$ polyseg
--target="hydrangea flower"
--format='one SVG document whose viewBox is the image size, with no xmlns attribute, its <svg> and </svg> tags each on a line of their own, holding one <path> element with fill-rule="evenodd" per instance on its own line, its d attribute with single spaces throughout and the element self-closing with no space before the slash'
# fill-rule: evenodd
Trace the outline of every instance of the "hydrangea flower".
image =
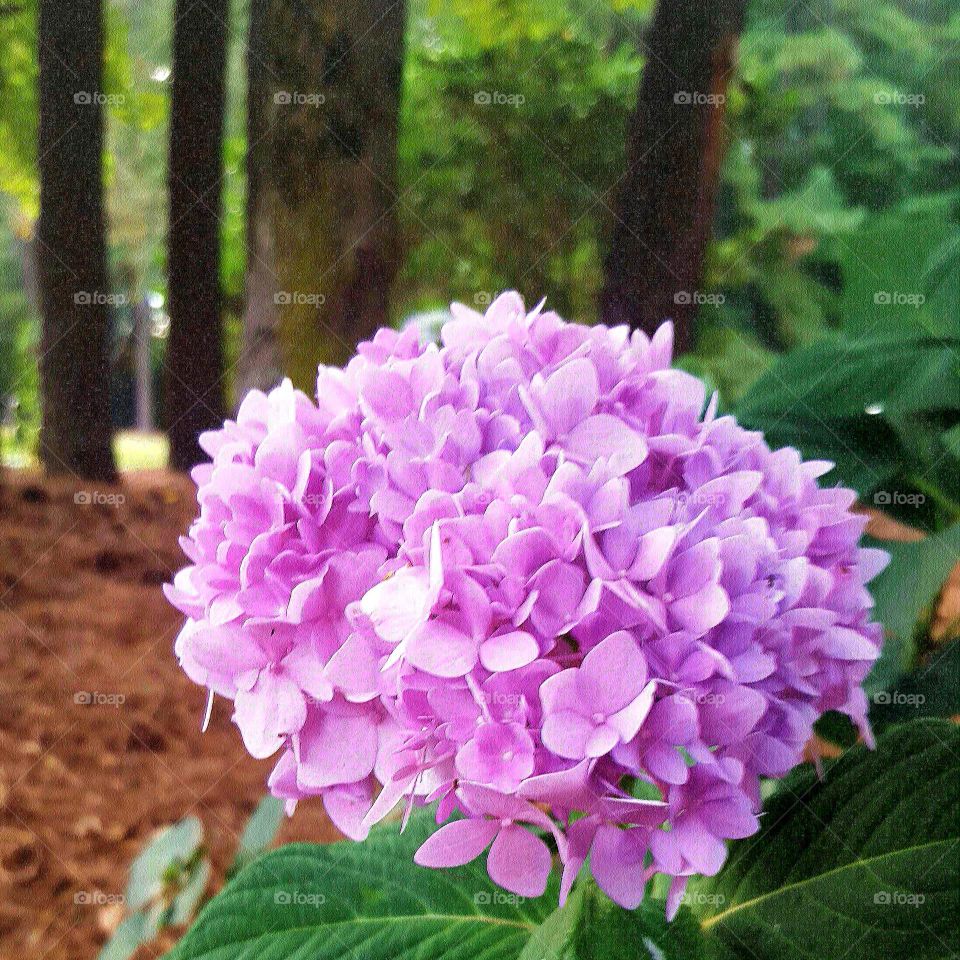
<svg viewBox="0 0 960 960">
<path fill-rule="evenodd" d="M 762 436 L 721 415 L 698 379 L 671 367 L 672 329 L 667 323 L 651 338 L 625 329 L 572 324 L 507 292 L 482 314 L 455 304 L 439 345 L 419 343 L 416 331 L 380 331 L 344 369 L 320 368 L 315 400 L 284 384 L 246 397 L 235 420 L 201 439 L 213 462 L 195 468 L 200 513 L 182 544 L 192 564 L 177 576 L 167 595 L 188 618 L 175 647 L 188 676 L 234 703 L 234 719 L 251 755 L 277 757 L 269 788 L 293 809 L 299 799 L 318 795 L 340 830 L 357 840 L 395 807 L 436 803 L 439 828 L 418 851 L 417 862 L 436 868 L 466 862 L 486 852 L 490 876 L 523 897 L 543 893 L 555 852 L 563 867 L 562 898 L 589 857 L 595 881 L 619 904 L 634 908 L 656 871 L 672 877 L 667 910 L 675 911 L 688 877 L 720 870 L 729 840 L 756 832 L 760 777 L 781 776 L 799 761 L 816 719 L 828 709 L 847 713 L 869 741 L 863 683 L 882 641 L 864 584 L 884 567 L 886 554 L 857 546 L 866 518 L 852 512 L 853 491 L 817 485 L 830 463 L 803 461 L 794 449 L 771 451 Z"/>
</svg>

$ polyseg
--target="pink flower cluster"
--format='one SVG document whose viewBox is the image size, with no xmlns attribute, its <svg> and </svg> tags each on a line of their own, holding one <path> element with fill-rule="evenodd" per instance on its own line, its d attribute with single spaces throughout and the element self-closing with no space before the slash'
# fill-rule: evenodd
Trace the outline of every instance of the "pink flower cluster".
<svg viewBox="0 0 960 960">
<path fill-rule="evenodd" d="M 674 911 L 690 874 L 716 874 L 726 857 L 725 840 L 756 832 L 760 777 L 781 776 L 798 762 L 815 720 L 826 710 L 844 711 L 869 735 L 862 683 L 882 642 L 864 583 L 884 567 L 885 553 L 857 547 L 866 519 L 851 512 L 854 492 L 816 484 L 830 464 L 802 461 L 794 449 L 770 450 L 760 435 L 717 413 L 699 380 L 670 366 L 672 329 L 665 324 L 652 339 L 626 329 L 575 325 L 507 293 L 481 314 L 455 304 L 440 346 L 419 343 L 416 331 L 380 331 L 343 370 L 320 368 L 316 402 L 285 384 L 245 398 L 236 420 L 202 439 L 213 462 L 195 468 L 200 513 L 182 546 L 193 564 L 177 575 L 168 597 L 188 617 L 175 648 L 190 678 L 234 702 L 234 719 L 252 756 L 280 755 L 268 783 L 287 803 L 318 794 L 336 825 L 357 840 L 396 806 L 437 802 L 440 827 L 418 850 L 417 863 L 437 867 L 462 864 L 484 853 L 494 881 L 523 897 L 543 893 L 555 851 L 563 865 L 563 898 L 589 854 L 593 876 L 615 902 L 632 909 L 655 871 L 672 876 L 669 910 Z"/>
</svg>

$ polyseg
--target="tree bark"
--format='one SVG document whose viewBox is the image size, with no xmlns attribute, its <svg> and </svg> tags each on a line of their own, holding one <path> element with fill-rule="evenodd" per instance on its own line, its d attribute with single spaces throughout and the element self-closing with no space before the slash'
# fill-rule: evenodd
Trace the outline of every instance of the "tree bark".
<svg viewBox="0 0 960 960">
<path fill-rule="evenodd" d="M 267 390 L 278 382 L 282 375 L 278 324 L 280 312 L 275 301 L 276 285 L 271 223 L 261 184 L 267 171 L 268 98 L 270 86 L 267 64 L 268 0 L 251 0 L 247 52 L 246 255 L 245 295 L 242 348 L 239 357 L 235 400 L 237 404 L 250 389 Z"/>
<path fill-rule="evenodd" d="M 135 414 L 134 420 L 136 429 L 143 432 L 152 431 L 154 427 L 153 416 L 153 375 L 151 357 L 151 312 L 146 297 L 141 297 L 132 306 L 133 327 L 132 332 Z"/>
<path fill-rule="evenodd" d="M 608 324 L 624 324 L 652 333 L 667 318 L 673 318 L 678 352 L 691 346 L 693 322 L 697 311 L 705 248 L 710 234 L 718 175 L 724 147 L 723 122 L 727 86 L 733 69 L 737 41 L 743 25 L 744 0 L 706 0 L 696 3 L 659 1 L 645 47 L 646 60 L 636 108 L 628 131 L 626 174 L 617 205 L 611 246 L 605 265 L 605 282 L 600 305 L 601 320 Z"/>
<path fill-rule="evenodd" d="M 223 160 L 222 153 L 229 0 L 176 0 L 175 11 L 169 165 L 168 294 L 170 325 L 165 374 L 165 420 L 170 442 L 171 466 L 184 471 L 205 457 L 198 444 L 198 434 L 221 424 L 224 414 L 224 362 L 219 271 Z"/>
<path fill-rule="evenodd" d="M 103 57 L 102 11 L 99 0 L 41 0 L 39 11 L 39 118 L 38 159 L 40 186 L 37 262 L 43 320 L 40 359 L 42 413 L 39 456 L 48 472 L 110 481 L 116 474 L 111 445 L 110 398 L 110 294 L 107 277 L 102 173 L 103 117 L 102 61 Z"/>
<path fill-rule="evenodd" d="M 396 185 L 397 136 L 406 13 L 405 0 L 374 0 L 346 6 L 336 0 L 308 4 L 294 0 L 268 0 L 267 58 L 269 85 L 265 164 L 258 187 L 269 221 L 275 276 L 275 301 L 279 315 L 280 352 L 284 372 L 300 387 L 313 393 L 318 363 L 341 364 L 353 353 L 357 343 L 388 322 L 389 291 L 399 263 L 395 207 L 398 201 Z"/>
</svg>

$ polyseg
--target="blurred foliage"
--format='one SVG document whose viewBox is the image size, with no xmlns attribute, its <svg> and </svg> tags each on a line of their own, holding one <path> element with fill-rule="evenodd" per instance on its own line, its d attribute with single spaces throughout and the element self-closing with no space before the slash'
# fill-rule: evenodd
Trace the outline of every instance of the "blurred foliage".
<svg viewBox="0 0 960 960">
<path fill-rule="evenodd" d="M 708 262 L 694 354 L 681 361 L 719 389 L 724 407 L 733 407 L 781 353 L 829 335 L 863 337 L 895 326 L 942 334 L 955 324 L 960 253 L 957 207 L 960 194 L 960 11 L 952 0 L 815 0 L 800 6 L 780 0 L 748 0 L 748 19 L 725 113 L 728 141 Z M 575 319 L 592 320 L 622 167 L 625 133 L 643 66 L 643 39 L 653 0 L 546 0 L 411 0 L 408 26 L 400 141 L 397 209 L 405 247 L 393 303 L 397 319 L 462 299 L 481 307 L 504 287 L 518 287 L 532 302 L 542 297 Z M 106 175 L 113 285 L 132 298 L 164 290 L 165 178 L 172 0 L 145 6 L 130 0 L 107 0 L 105 86 L 108 95 Z M 0 189 L 10 200 L 0 223 L 0 249 L 16 254 L 36 215 L 36 0 L 23 0 L 0 17 Z M 238 356 L 244 273 L 245 43 L 249 4 L 242 0 L 232 10 L 225 148 L 223 257 L 228 359 Z M 20 273 L 5 262 L 0 269 L 0 318 L 14 359 L 0 389 L 16 384 L 22 410 L 35 410 L 35 317 L 16 306 Z"/>
<path fill-rule="evenodd" d="M 122 901 L 124 908 L 123 918 L 99 954 L 97 960 L 128 960 L 142 944 L 152 943 L 161 931 L 182 927 L 190 923 L 207 897 L 213 871 L 201 821 L 195 816 L 187 816 L 153 834 L 130 865 L 127 885 Z M 273 844 L 283 819 L 283 802 L 267 794 L 259 803 L 249 818 L 240 838 L 234 861 L 227 871 L 228 879 L 250 864 Z"/>
</svg>

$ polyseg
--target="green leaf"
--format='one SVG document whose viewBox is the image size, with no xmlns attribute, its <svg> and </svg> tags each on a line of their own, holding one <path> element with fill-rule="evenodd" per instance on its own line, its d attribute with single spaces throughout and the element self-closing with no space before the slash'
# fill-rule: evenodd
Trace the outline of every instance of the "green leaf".
<svg viewBox="0 0 960 960">
<path fill-rule="evenodd" d="M 922 614 L 931 607 L 955 564 L 960 563 L 960 523 L 940 533 L 932 533 L 919 542 L 874 542 L 891 553 L 891 563 L 869 586 L 875 601 L 875 616 L 884 625 L 885 637 L 881 656 L 864 685 L 869 692 L 887 688 L 912 668 L 917 652 L 914 636 L 916 625 Z"/>
<path fill-rule="evenodd" d="M 169 916 L 167 923 L 171 926 L 180 926 L 189 923 L 202 899 L 208 885 L 212 871 L 210 861 L 206 859 L 201 859 L 194 866 L 186 883 L 173 899 L 170 905 Z"/>
<path fill-rule="evenodd" d="M 181 870 L 194 855 L 202 843 L 203 829 L 199 818 L 190 816 L 160 831 L 141 852 L 131 865 L 125 896 L 128 909 L 138 910 L 145 906 L 162 892 L 171 869 Z"/>
<path fill-rule="evenodd" d="M 875 732 L 879 732 L 894 724 L 922 717 L 952 717 L 960 714 L 960 637 L 934 649 L 927 662 L 905 677 L 892 689 L 873 693 L 870 718 Z"/>
<path fill-rule="evenodd" d="M 558 894 L 554 878 L 544 896 L 533 900 L 517 897 L 494 886 L 486 874 L 484 858 L 454 870 L 430 870 L 413 864 L 413 852 L 436 827 L 427 810 L 413 818 L 402 835 L 394 824 L 376 829 L 364 843 L 340 842 L 328 845 L 291 844 L 255 860 L 206 905 L 193 927 L 171 954 L 171 960 L 234 960 L 238 958 L 307 958 L 314 960 L 362 957 L 366 960 L 462 960 L 518 957 L 531 935 L 556 907 Z"/>
<path fill-rule="evenodd" d="M 235 860 L 230 869 L 230 875 L 234 874 L 265 850 L 274 840 L 284 816 L 283 799 L 268 795 L 262 798 L 247 823 L 242 834 Z"/>
<path fill-rule="evenodd" d="M 119 925 L 97 956 L 97 960 L 126 960 L 133 955 L 139 946 L 149 938 L 147 931 L 146 916 L 140 912 L 136 912 L 125 918 Z"/>
<path fill-rule="evenodd" d="M 836 476 L 865 496 L 899 473 L 911 460 L 891 421 L 910 416 L 943 412 L 952 416 L 960 406 L 960 367 L 956 360 L 960 336 L 900 335 L 853 340 L 829 337 L 785 354 L 756 382 L 735 410 L 743 425 L 764 431 L 771 446 L 791 445 L 799 448 L 807 458 L 826 458 L 836 462 Z"/>
<path fill-rule="evenodd" d="M 814 413 L 827 420 L 861 416 L 874 404 L 903 413 L 927 410 L 960 410 L 960 390 L 944 389 L 960 384 L 955 352 L 960 346 L 960 336 L 897 335 L 850 340 L 828 337 L 784 355 L 755 385 L 744 399 L 737 412 L 746 418 L 765 418 L 793 414 L 809 405 L 818 405 Z"/>
<path fill-rule="evenodd" d="M 558 908 L 532 936 L 518 960 L 674 960 L 695 960 L 703 955 L 703 937 L 690 910 L 683 904 L 671 923 L 666 922 L 666 905 L 662 900 L 648 898 L 636 910 L 628 911 L 615 904 L 590 881 L 578 881 L 564 908 Z"/>
<path fill-rule="evenodd" d="M 956 922 L 960 901 L 960 769 L 960 729 L 944 720 L 921 720 L 889 730 L 873 752 L 858 746 L 830 765 L 822 783 L 809 769 L 789 777 L 766 807 L 760 834 L 732 845 L 728 863 L 718 876 L 697 882 L 694 902 L 712 956 L 777 960 L 840 958 L 851 960 L 903 957 L 920 960 L 953 956 L 960 948 L 960 934 Z"/>
<path fill-rule="evenodd" d="M 577 953 L 578 930 L 585 923 L 589 900 L 594 896 L 592 884 L 582 880 L 574 886 L 565 905 L 556 909 L 533 933 L 517 960 L 579 960 Z"/>
<path fill-rule="evenodd" d="M 942 216 L 897 211 L 872 217 L 851 239 L 840 245 L 840 266 L 843 279 L 841 310 L 844 328 L 851 334 L 862 335 L 877 331 L 921 326 L 929 331 L 947 332 L 955 322 L 947 319 L 956 308 L 942 279 L 938 279 L 935 257 L 942 251 L 951 230 L 949 220 Z"/>
</svg>

